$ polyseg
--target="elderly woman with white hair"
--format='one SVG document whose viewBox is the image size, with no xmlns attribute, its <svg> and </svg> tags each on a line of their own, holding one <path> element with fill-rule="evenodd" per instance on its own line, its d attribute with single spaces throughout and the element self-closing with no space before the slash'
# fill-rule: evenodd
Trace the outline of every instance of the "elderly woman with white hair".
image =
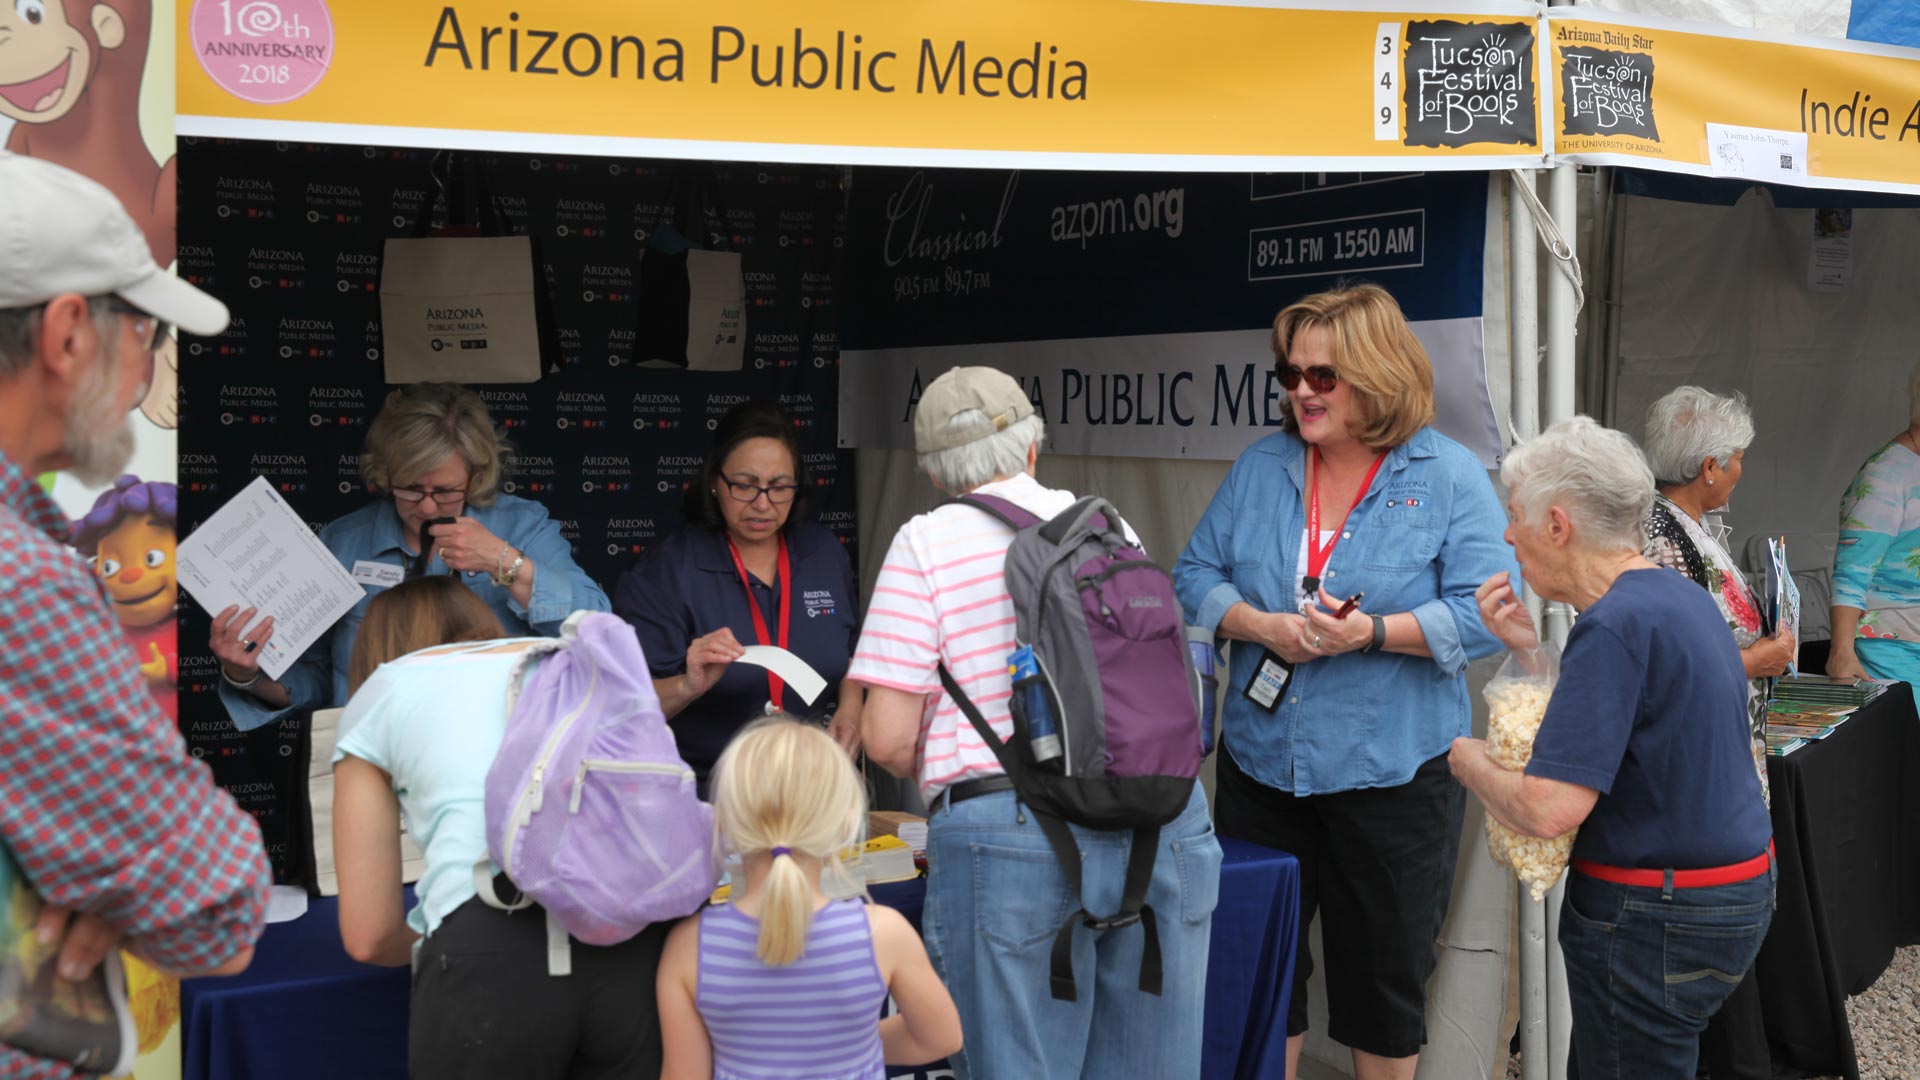
<svg viewBox="0 0 1920 1080">
<path fill-rule="evenodd" d="M 1580 609 L 1526 770 L 1512 773 L 1490 760 L 1484 740 L 1458 738 L 1450 755 L 1451 770 L 1497 820 L 1523 834 L 1549 838 L 1579 827 L 1559 928 L 1574 1021 L 1573 1050 L 1582 1079 L 1692 1080 L 1702 1030 L 1756 958 L 1772 916 L 1775 880 L 1769 818 L 1750 759 L 1746 670 L 1718 608 L 1704 592 L 1644 558 L 1645 526 L 1655 479 L 1631 439 L 1578 416 L 1515 448 L 1502 464 L 1512 522 L 1507 532 L 1527 585 L 1544 599 Z M 1537 646 L 1539 638 L 1508 576 L 1491 577 L 1476 593 L 1482 618 L 1494 635 L 1516 652 Z"/>
<path fill-rule="evenodd" d="M 1711 594 L 1740 651 L 1750 681 L 1748 705 L 1753 759 L 1764 799 L 1767 789 L 1765 745 L 1765 679 L 1783 674 L 1794 659 L 1797 642 L 1791 630 L 1782 627 L 1772 636 L 1765 634 L 1758 599 L 1716 532 L 1705 524 L 1705 515 L 1726 507 L 1743 472 L 1743 460 L 1756 432 L 1743 394 L 1718 395 L 1697 386 L 1680 386 L 1656 401 L 1648 410 L 1643 444 L 1658 490 L 1647 519 L 1646 558 L 1691 579 Z M 1756 983 L 1745 978 L 1708 1025 L 1701 1044 L 1713 1080 L 1765 1080 L 1772 1072 Z"/>
<path fill-rule="evenodd" d="M 1832 645 L 1827 668 L 1828 675 L 1894 679 L 1920 685 L 1920 366 L 1918 362 L 1909 378 L 1910 426 L 1872 454 L 1859 470 L 1843 497 L 1832 585 Z"/>
</svg>

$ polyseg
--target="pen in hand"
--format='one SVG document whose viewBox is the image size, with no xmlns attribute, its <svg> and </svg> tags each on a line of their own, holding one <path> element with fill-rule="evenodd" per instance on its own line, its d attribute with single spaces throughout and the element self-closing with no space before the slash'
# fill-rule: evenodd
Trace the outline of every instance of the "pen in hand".
<svg viewBox="0 0 1920 1080">
<path fill-rule="evenodd" d="M 1356 609 L 1359 603 L 1364 597 L 1364 591 L 1356 593 L 1342 604 L 1335 614 L 1336 619 L 1343 620 Z"/>
</svg>

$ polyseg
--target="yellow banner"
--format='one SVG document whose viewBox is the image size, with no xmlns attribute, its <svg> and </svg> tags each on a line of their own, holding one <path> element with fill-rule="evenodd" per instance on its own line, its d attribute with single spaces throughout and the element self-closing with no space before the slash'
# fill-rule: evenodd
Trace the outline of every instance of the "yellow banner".
<svg viewBox="0 0 1920 1080">
<path fill-rule="evenodd" d="M 1557 8 L 1549 11 L 1544 33 L 1549 50 L 1555 160 L 1622 165 L 1698 174 L 1773 179 L 1794 185 L 1920 193 L 1920 51 L 1862 43 L 1772 39 L 1642 16 Z"/>
<path fill-rule="evenodd" d="M 1471 0 L 1407 12 L 1367 10 L 1333 0 L 1296 8 L 1106 0 L 981 0 L 965 4 L 871 0 L 728 0 L 699 4 L 645 0 L 427 3 L 306 0 L 180 0 L 179 132 L 194 135 L 638 156 L 995 166 L 1255 170 L 1481 168 L 1542 161 L 1538 25 L 1531 3 Z"/>
</svg>

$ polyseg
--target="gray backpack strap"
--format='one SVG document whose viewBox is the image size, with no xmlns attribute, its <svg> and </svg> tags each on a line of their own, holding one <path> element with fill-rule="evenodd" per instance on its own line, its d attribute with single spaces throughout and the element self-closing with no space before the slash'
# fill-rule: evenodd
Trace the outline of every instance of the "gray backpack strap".
<svg viewBox="0 0 1920 1080">
<path fill-rule="evenodd" d="M 1116 509 L 1106 500 L 1098 496 L 1084 496 L 1040 528 L 1040 537 L 1057 546 L 1062 544 L 1068 536 L 1087 526 L 1093 516 L 1099 514 L 1105 516 L 1108 529 L 1124 538 L 1126 533 L 1125 526 Z"/>
</svg>

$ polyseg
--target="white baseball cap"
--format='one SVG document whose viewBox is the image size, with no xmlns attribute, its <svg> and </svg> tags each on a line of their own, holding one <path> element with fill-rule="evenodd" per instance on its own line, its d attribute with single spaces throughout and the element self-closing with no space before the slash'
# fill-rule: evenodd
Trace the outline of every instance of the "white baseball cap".
<svg viewBox="0 0 1920 1080">
<path fill-rule="evenodd" d="M 155 264 L 147 240 L 115 195 L 92 179 L 40 159 L 0 151 L 0 308 L 32 308 L 69 292 L 91 297 L 114 295 L 152 315 L 200 336 L 215 336 L 227 327 L 230 313 L 222 302 Z"/>
</svg>

